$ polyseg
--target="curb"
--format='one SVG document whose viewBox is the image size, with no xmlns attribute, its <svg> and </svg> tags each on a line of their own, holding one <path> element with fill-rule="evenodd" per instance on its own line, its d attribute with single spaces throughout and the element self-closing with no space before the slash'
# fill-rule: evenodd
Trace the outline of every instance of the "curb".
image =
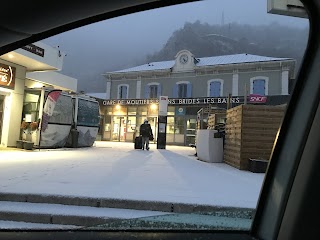
<svg viewBox="0 0 320 240">
<path fill-rule="evenodd" d="M 58 215 L 50 214 L 36 213 L 14 212 L 0 212 L 0 220 L 13 221 L 25 222 L 36 223 L 50 224 L 69 225 L 73 225 L 81 227 L 87 227 L 91 226 L 105 224 L 117 220 L 125 220 L 118 218 L 108 218 L 98 217 L 86 216 L 64 215 Z"/>
<path fill-rule="evenodd" d="M 6 193 L 0 193 L 0 201 L 24 202 L 35 203 L 41 203 L 58 204 L 80 206 L 100 207 L 107 208 L 112 208 L 129 209 L 140 210 L 157 211 L 179 213 L 205 213 L 217 211 L 234 211 L 240 209 L 246 211 L 253 211 L 256 209 L 249 208 L 229 207 L 208 205 L 190 204 L 185 203 L 163 202 L 156 201 L 136 200 L 123 199 L 103 198 L 80 197 L 74 196 L 51 195 L 35 194 L 28 194 Z"/>
</svg>

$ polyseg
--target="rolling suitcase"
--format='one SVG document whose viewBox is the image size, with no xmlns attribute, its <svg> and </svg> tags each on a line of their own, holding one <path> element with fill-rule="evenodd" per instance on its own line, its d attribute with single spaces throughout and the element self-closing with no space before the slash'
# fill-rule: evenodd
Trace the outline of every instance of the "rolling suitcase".
<svg viewBox="0 0 320 240">
<path fill-rule="evenodd" d="M 135 136 L 134 148 L 137 149 L 142 149 L 142 137 L 140 136 L 136 137 Z"/>
</svg>

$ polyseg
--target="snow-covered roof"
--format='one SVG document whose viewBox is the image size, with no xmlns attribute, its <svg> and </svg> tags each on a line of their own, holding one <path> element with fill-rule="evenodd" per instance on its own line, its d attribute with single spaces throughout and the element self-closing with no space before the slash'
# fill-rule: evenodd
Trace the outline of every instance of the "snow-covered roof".
<svg viewBox="0 0 320 240">
<path fill-rule="evenodd" d="M 282 61 L 289 60 L 294 60 L 290 58 L 279 58 L 262 56 L 247 54 L 235 54 L 233 55 L 229 55 L 209 57 L 199 58 L 195 58 L 199 61 L 196 64 L 197 67 L 208 66 L 220 65 L 233 64 L 250 63 L 259 62 Z M 136 72 L 145 71 L 164 70 L 172 68 L 176 62 L 173 60 L 171 61 L 153 62 L 146 64 L 126 69 L 115 71 L 110 73 L 119 73 Z"/>
<path fill-rule="evenodd" d="M 285 58 L 278 58 L 262 56 L 247 54 L 236 54 L 234 55 L 229 55 L 212 57 L 198 58 L 201 60 L 195 65 L 198 66 L 211 66 L 216 65 L 233 64 L 246 63 L 261 62 L 278 61 L 291 60 L 293 59 Z"/>
<path fill-rule="evenodd" d="M 173 60 L 171 61 L 153 62 L 139 66 L 134 67 L 122 70 L 117 71 L 113 71 L 116 73 L 117 72 L 132 72 L 145 71 L 158 70 L 162 70 L 169 69 L 174 66 L 175 61 Z"/>
</svg>

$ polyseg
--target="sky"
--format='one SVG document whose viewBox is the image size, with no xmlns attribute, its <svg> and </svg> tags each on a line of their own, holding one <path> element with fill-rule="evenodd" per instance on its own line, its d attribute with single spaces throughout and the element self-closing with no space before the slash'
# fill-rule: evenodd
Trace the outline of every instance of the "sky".
<svg viewBox="0 0 320 240">
<path fill-rule="evenodd" d="M 160 50 L 174 31 L 183 27 L 186 22 L 194 22 L 198 20 L 203 23 L 216 24 L 221 24 L 223 18 L 225 24 L 235 22 L 243 24 L 258 25 L 267 25 L 274 22 L 284 25 L 301 28 L 308 27 L 308 19 L 303 19 L 277 15 L 267 13 L 267 0 L 208 0 L 167 7 L 128 15 L 99 22 L 66 32 L 44 40 L 48 44 L 55 47 L 59 46 L 62 51 L 66 53 L 63 72 L 65 74 L 78 79 L 78 90 L 85 90 L 90 92 L 88 82 L 92 82 L 91 87 L 93 92 L 97 92 L 105 84 L 101 75 L 107 71 L 119 70 L 133 65 L 144 60 L 145 56 Z M 91 70 L 83 73 L 84 66 Z"/>
</svg>

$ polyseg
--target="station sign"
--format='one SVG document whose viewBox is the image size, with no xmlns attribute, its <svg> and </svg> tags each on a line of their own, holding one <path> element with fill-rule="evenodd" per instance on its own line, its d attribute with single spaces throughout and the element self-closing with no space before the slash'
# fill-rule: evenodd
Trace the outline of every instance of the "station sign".
<svg viewBox="0 0 320 240">
<path fill-rule="evenodd" d="M 217 104 L 227 104 L 228 100 L 228 97 L 204 97 L 200 98 L 168 98 L 168 105 L 198 105 Z M 102 105 L 106 106 L 121 105 L 144 105 L 155 104 L 159 104 L 159 99 L 118 99 L 116 100 L 102 100 Z M 231 104 L 233 103 L 240 104 L 238 103 L 243 103 L 243 97 L 231 97 L 230 100 Z"/>
<path fill-rule="evenodd" d="M 267 99 L 267 97 L 265 96 L 258 95 L 254 94 L 250 94 L 252 95 L 249 95 L 248 100 L 249 103 L 266 103 Z"/>
</svg>

